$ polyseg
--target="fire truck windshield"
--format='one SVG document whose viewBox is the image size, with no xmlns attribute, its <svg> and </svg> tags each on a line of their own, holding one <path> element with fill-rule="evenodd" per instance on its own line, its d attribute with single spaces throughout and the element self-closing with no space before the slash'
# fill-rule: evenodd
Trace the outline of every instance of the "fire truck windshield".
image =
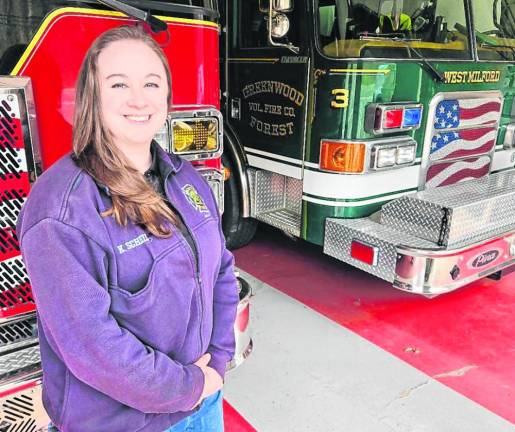
<svg viewBox="0 0 515 432">
<path fill-rule="evenodd" d="M 479 59 L 484 60 L 509 61 L 512 62 L 515 60 L 515 0 L 472 0 L 478 55 Z"/>
<path fill-rule="evenodd" d="M 318 34 L 320 50 L 327 56 L 342 58 L 417 58 L 413 53 L 412 47 L 425 58 L 434 59 L 471 59 L 464 0 L 443 1 L 433 0 L 320 0 L 318 4 Z M 478 4 L 484 0 L 477 0 Z"/>
</svg>

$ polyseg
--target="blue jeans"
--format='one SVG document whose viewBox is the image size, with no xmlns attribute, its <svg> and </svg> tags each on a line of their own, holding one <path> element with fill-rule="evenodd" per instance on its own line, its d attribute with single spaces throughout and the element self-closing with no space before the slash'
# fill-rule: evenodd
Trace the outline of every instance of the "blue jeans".
<svg viewBox="0 0 515 432">
<path fill-rule="evenodd" d="M 184 419 L 163 432 L 224 432 L 222 402 L 223 400 L 221 391 L 218 392 L 206 398 L 202 403 L 199 410 Z"/>
<path fill-rule="evenodd" d="M 163 432 L 224 432 L 222 404 L 223 399 L 221 391 L 218 392 L 209 397 L 206 398 L 202 403 L 199 410 L 184 419 Z M 57 428 L 51 424 L 48 426 L 48 432 L 58 432 Z"/>
</svg>

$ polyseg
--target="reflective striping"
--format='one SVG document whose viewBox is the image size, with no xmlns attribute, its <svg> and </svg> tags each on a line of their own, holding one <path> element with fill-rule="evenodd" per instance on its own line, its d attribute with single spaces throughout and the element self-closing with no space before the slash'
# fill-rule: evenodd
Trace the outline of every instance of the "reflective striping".
<svg viewBox="0 0 515 432">
<path fill-rule="evenodd" d="M 299 179 L 302 177 L 302 171 L 301 166 L 297 167 L 280 162 L 275 161 L 247 153 L 248 162 L 250 166 L 273 172 L 287 176 Z"/>
<path fill-rule="evenodd" d="M 378 197 L 374 198 L 359 200 L 351 201 L 342 201 L 326 200 L 305 195 L 304 194 L 302 200 L 309 202 L 322 205 L 334 207 L 358 207 L 382 202 L 398 198 L 414 192 L 417 190 L 413 189 L 404 192 L 391 194 Z"/>
<path fill-rule="evenodd" d="M 358 74 L 381 74 L 386 75 L 390 73 L 392 71 L 389 69 L 330 69 L 329 72 L 332 73 Z"/>
<path fill-rule="evenodd" d="M 239 63 L 237 62 L 242 62 L 269 63 L 275 63 L 280 61 L 280 59 L 278 58 L 259 58 L 255 57 L 257 58 L 227 58 L 228 62 Z"/>
<path fill-rule="evenodd" d="M 304 161 L 304 166 L 307 167 L 316 169 L 320 169 L 320 165 L 317 163 L 310 162 Z"/>
<path fill-rule="evenodd" d="M 268 152 L 250 147 L 244 147 L 245 151 L 252 154 L 264 156 L 268 158 L 286 162 L 297 165 L 302 165 L 303 161 L 299 159 L 296 159 Z"/>
<path fill-rule="evenodd" d="M 85 15 L 110 18 L 124 18 L 133 19 L 120 12 L 114 11 L 108 11 L 84 8 L 68 7 L 64 7 L 56 10 L 47 15 L 18 62 L 12 70 L 11 75 L 17 75 L 21 72 L 23 67 L 30 56 L 32 55 L 35 48 L 42 38 L 46 30 L 57 20 L 67 15 Z M 209 27 L 214 27 L 217 31 L 219 28 L 218 24 L 209 21 L 181 18 L 165 17 L 159 16 L 157 17 L 171 23 L 185 24 Z"/>
<path fill-rule="evenodd" d="M 308 170 L 304 170 L 304 188 L 303 192 L 315 196 L 322 198 L 347 199 L 357 199 L 370 197 L 371 193 L 375 195 L 392 194 L 409 189 L 417 189 L 420 171 L 420 166 L 415 165 L 396 169 L 371 173 L 364 175 L 347 175 L 337 174 Z"/>
</svg>

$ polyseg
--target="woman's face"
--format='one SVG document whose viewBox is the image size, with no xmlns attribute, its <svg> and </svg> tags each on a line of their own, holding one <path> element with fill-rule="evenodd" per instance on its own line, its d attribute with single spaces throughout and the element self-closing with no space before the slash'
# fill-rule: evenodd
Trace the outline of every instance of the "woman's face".
<svg viewBox="0 0 515 432">
<path fill-rule="evenodd" d="M 149 47 L 141 41 L 133 40 L 123 40 L 111 43 L 100 52 L 98 59 L 98 78 L 100 89 L 102 119 L 112 135 L 116 146 L 123 150 L 130 150 L 140 146 L 148 146 L 157 131 L 164 125 L 168 110 L 168 86 L 165 69 L 158 55 Z"/>
</svg>

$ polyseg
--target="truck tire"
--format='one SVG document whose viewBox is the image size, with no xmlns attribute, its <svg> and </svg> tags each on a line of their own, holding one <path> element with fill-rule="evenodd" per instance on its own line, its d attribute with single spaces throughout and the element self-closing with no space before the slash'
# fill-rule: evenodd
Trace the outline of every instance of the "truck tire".
<svg viewBox="0 0 515 432">
<path fill-rule="evenodd" d="M 223 154 L 222 159 L 223 165 L 229 168 L 231 173 L 230 177 L 224 182 L 224 213 L 222 219 L 222 227 L 226 240 L 226 244 L 229 249 L 233 250 L 244 246 L 250 242 L 254 236 L 257 226 L 257 221 L 252 218 L 244 218 L 241 216 L 242 212 L 241 197 L 242 191 L 240 191 L 235 176 L 237 175 L 228 157 Z"/>
</svg>

